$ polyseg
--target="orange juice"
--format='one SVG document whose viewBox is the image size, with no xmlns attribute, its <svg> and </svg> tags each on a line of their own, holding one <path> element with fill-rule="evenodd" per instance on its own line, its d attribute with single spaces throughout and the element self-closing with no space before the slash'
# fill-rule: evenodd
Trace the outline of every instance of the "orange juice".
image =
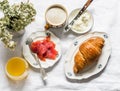
<svg viewBox="0 0 120 91">
<path fill-rule="evenodd" d="M 5 68 L 7 76 L 12 79 L 15 80 L 21 80 L 27 76 L 28 75 L 27 68 L 28 70 L 28 65 L 26 61 L 22 58 L 16 57 L 12 57 L 14 58 L 9 59 L 7 63 Z"/>
</svg>

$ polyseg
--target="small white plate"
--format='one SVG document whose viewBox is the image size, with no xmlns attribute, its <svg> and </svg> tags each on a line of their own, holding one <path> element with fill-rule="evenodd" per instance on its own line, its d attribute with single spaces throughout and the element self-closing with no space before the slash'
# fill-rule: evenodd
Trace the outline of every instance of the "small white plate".
<svg viewBox="0 0 120 91">
<path fill-rule="evenodd" d="M 76 30 L 78 29 L 73 29 L 71 26 L 71 29 L 72 31 L 78 34 L 83 34 L 90 31 L 93 26 L 94 22 L 94 20 L 92 15 L 88 10 L 84 11 L 87 12 L 90 16 L 90 18 L 88 24 L 85 29 L 81 30 L 83 31 Z M 80 8 L 73 10 L 70 14 L 68 18 L 68 23 L 69 23 L 73 20 L 80 10 Z M 84 14 L 84 13 L 83 12 L 83 14 Z"/>
<path fill-rule="evenodd" d="M 70 79 L 74 79 L 79 80 L 88 78 L 98 73 L 103 70 L 106 65 L 108 61 L 108 59 L 111 53 L 111 47 L 108 35 L 106 33 L 102 32 L 92 32 L 94 33 L 89 33 L 85 35 L 79 37 L 74 40 L 71 45 L 70 48 L 67 53 L 65 57 L 65 73 L 66 77 L 68 77 Z M 73 71 L 74 61 L 74 57 L 77 52 L 79 47 L 82 42 L 91 37 L 92 37 L 95 36 L 99 36 L 103 38 L 104 38 L 105 42 L 104 46 L 102 50 L 102 53 L 96 65 L 87 71 L 79 74 L 77 75 L 75 75 Z"/>
<path fill-rule="evenodd" d="M 61 55 L 61 46 L 60 41 L 54 34 L 49 31 L 40 31 L 32 33 L 29 37 L 36 40 L 33 41 L 37 40 L 41 40 L 45 38 L 47 38 L 45 37 L 49 35 L 51 39 L 56 45 L 55 49 L 58 51 L 58 54 L 55 60 L 47 59 L 46 59 L 45 63 L 44 61 L 40 61 L 41 64 L 43 68 L 47 68 L 52 66 L 60 59 Z M 30 52 L 30 50 L 27 44 L 26 45 L 26 40 L 23 45 L 23 55 L 24 57 L 33 68 L 38 68 L 36 69 L 41 68 L 39 66 Z"/>
</svg>

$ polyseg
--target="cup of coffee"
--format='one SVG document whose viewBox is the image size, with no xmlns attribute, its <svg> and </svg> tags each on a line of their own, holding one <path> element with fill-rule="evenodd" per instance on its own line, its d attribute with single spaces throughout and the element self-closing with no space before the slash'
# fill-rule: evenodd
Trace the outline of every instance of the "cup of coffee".
<svg viewBox="0 0 120 91">
<path fill-rule="evenodd" d="M 63 27 L 66 23 L 67 18 L 68 16 L 67 11 L 65 7 L 59 4 L 53 4 L 55 5 L 50 5 L 52 6 L 48 7 L 45 13 L 46 26 L 45 27 L 46 29 L 51 28 L 56 28 Z"/>
</svg>

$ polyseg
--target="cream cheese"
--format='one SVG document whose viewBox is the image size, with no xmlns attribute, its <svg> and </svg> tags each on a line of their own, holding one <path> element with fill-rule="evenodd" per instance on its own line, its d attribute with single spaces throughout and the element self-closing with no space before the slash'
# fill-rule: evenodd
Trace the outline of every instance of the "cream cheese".
<svg viewBox="0 0 120 91">
<path fill-rule="evenodd" d="M 91 14 L 87 11 L 85 11 L 77 20 L 76 19 L 74 23 L 71 27 L 72 31 L 79 33 L 83 33 L 89 30 L 92 26 L 93 22 Z M 72 12 L 69 17 L 69 22 L 73 20 L 76 15 L 78 14 L 79 10 L 80 9 L 77 9 L 73 11 Z"/>
<path fill-rule="evenodd" d="M 88 25 L 89 22 L 91 17 L 89 13 L 86 12 L 80 16 L 75 22 L 71 28 L 78 31 L 83 31 L 87 29 Z"/>
</svg>

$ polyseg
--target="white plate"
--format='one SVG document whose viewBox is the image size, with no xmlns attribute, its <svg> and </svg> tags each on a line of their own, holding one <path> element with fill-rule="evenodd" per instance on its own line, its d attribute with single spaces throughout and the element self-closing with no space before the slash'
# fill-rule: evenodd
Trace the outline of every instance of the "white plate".
<svg viewBox="0 0 120 91">
<path fill-rule="evenodd" d="M 102 32 L 92 32 L 94 33 L 89 33 L 85 35 L 79 37 L 74 40 L 71 45 L 70 48 L 67 53 L 65 57 L 65 73 L 66 77 L 68 77 L 70 79 L 74 79 L 79 80 L 88 78 L 98 73 L 103 70 L 106 65 L 108 61 L 108 59 L 111 53 L 111 47 L 108 35 L 106 33 Z M 103 38 L 104 38 L 105 42 L 104 46 L 102 50 L 102 53 L 96 65 L 87 71 L 77 75 L 75 75 L 73 71 L 74 61 L 74 57 L 78 50 L 80 44 L 87 39 L 91 37 L 92 37 L 94 36 L 99 36 Z"/>
<path fill-rule="evenodd" d="M 48 36 L 49 34 L 51 39 L 56 45 L 55 49 L 58 51 L 58 54 L 55 60 L 47 59 L 46 59 L 45 63 L 44 61 L 40 61 L 43 68 L 47 68 L 52 66 L 60 59 L 61 55 L 61 49 L 60 40 L 52 33 L 48 31 L 40 31 L 32 33 L 29 37 L 36 40 L 33 41 L 37 40 L 41 40 L 45 38 L 46 38 L 47 34 Z M 41 68 L 39 66 L 32 55 L 31 56 L 30 50 L 28 46 L 27 44 L 26 46 L 26 40 L 23 45 L 23 55 L 24 57 L 32 67 L 37 68 Z"/>
</svg>

